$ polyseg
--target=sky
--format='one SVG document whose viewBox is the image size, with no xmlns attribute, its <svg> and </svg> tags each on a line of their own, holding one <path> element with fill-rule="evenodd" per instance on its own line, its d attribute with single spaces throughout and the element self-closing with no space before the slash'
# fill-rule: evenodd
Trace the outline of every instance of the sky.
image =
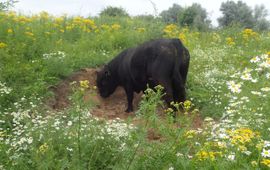
<svg viewBox="0 0 270 170">
<path fill-rule="evenodd" d="M 131 16 L 142 14 L 150 14 L 154 15 L 156 14 L 153 6 L 151 2 L 155 3 L 158 14 L 159 13 L 171 7 L 175 3 L 185 7 L 189 6 L 193 3 L 197 3 L 201 4 L 203 8 L 207 10 L 209 18 L 212 20 L 212 24 L 216 26 L 217 24 L 217 18 L 221 16 L 219 9 L 222 2 L 227 0 L 19 0 L 19 2 L 15 4 L 14 10 L 26 14 L 34 14 L 38 13 L 42 11 L 46 11 L 54 15 L 59 15 L 66 14 L 70 15 L 91 16 L 96 16 L 107 6 L 123 7 Z M 270 13 L 270 0 L 241 0 L 249 6 L 253 7 L 257 4 L 264 4 Z M 6 0 L 0 0 L 1 3 Z M 238 0 L 233 0 L 236 2 Z"/>
</svg>

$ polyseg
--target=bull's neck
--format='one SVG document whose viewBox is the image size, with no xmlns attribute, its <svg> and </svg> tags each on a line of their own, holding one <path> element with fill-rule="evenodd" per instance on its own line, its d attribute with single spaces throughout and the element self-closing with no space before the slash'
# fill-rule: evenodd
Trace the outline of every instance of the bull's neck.
<svg viewBox="0 0 270 170">
<path fill-rule="evenodd" d="M 109 61 L 108 65 L 109 69 L 113 76 L 117 79 L 115 76 L 118 76 L 119 60 L 118 62 L 119 58 L 116 57 L 115 59 L 114 57 L 113 61 L 112 59 L 110 63 Z"/>
</svg>

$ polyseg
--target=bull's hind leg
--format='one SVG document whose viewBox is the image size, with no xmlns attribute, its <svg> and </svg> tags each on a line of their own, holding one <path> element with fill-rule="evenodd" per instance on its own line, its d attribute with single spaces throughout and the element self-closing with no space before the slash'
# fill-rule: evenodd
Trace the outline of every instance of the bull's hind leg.
<svg viewBox="0 0 270 170">
<path fill-rule="evenodd" d="M 165 94 L 163 98 L 169 107 L 170 105 L 170 104 L 173 100 L 173 90 L 171 80 L 167 78 L 158 77 L 155 84 L 157 85 L 161 85 L 164 89 L 164 92 Z"/>
<path fill-rule="evenodd" d="M 152 86 L 160 85 L 164 87 L 164 90 L 165 94 L 163 97 L 163 98 L 170 107 L 170 104 L 173 100 L 173 90 L 171 76 L 171 70 L 167 68 L 171 68 L 171 64 L 167 62 L 161 63 L 162 62 L 158 60 L 153 66 L 151 71 L 152 75 L 151 79 L 150 83 L 151 81 Z"/>
<path fill-rule="evenodd" d="M 163 98 L 165 101 L 167 105 L 167 107 L 171 107 L 171 102 L 173 101 L 174 97 L 172 82 L 170 79 L 159 79 L 159 83 L 157 83 L 164 87 L 164 90 L 165 94 Z M 176 110 L 177 109 L 173 108 L 174 110 L 173 115 L 172 115 L 175 120 L 176 117 Z"/>
<path fill-rule="evenodd" d="M 186 99 L 185 88 L 184 81 L 186 80 L 183 80 L 180 74 L 181 73 L 174 75 L 172 81 L 173 93 L 173 97 L 175 102 L 184 102 Z"/>
</svg>

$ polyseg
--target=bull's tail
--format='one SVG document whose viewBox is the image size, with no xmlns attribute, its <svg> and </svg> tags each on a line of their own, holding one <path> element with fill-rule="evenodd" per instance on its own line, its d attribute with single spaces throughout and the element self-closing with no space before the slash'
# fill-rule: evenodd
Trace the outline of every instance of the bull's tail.
<svg viewBox="0 0 270 170">
<path fill-rule="evenodd" d="M 177 53 L 176 61 L 174 65 L 172 80 L 172 84 L 174 93 L 174 100 L 180 102 L 182 102 L 186 100 L 185 85 L 186 81 L 190 58 L 188 50 L 185 48 L 179 39 L 174 39 L 173 42 L 176 49 L 176 55 Z"/>
</svg>

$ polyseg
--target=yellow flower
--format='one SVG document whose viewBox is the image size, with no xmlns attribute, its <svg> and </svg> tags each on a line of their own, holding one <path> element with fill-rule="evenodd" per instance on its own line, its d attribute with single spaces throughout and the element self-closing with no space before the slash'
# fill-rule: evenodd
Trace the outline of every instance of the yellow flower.
<svg viewBox="0 0 270 170">
<path fill-rule="evenodd" d="M 217 147 L 221 149 L 227 148 L 226 142 L 217 142 Z"/>
<path fill-rule="evenodd" d="M 255 167 L 258 165 L 257 161 L 252 161 L 251 164 L 254 168 Z"/>
<path fill-rule="evenodd" d="M 200 151 L 195 155 L 200 159 L 198 160 L 203 160 L 208 158 L 208 152 L 204 151 Z"/>
<path fill-rule="evenodd" d="M 230 37 L 226 38 L 226 40 L 227 44 L 231 46 L 235 45 L 234 39 L 231 37 Z"/>
<path fill-rule="evenodd" d="M 92 27 L 93 26 L 95 26 L 95 22 L 93 20 L 89 19 L 84 19 L 83 22 L 85 24 Z"/>
<path fill-rule="evenodd" d="M 240 151 L 243 151 L 241 152 L 246 151 L 247 151 L 247 148 L 245 146 L 241 145 L 239 147 Z"/>
<path fill-rule="evenodd" d="M 167 25 L 163 30 L 165 33 L 169 34 L 177 30 L 177 25 L 173 24 L 169 24 L 171 25 Z"/>
<path fill-rule="evenodd" d="M 10 35 L 11 33 L 12 35 L 13 31 L 12 29 L 8 29 L 7 31 Z"/>
<path fill-rule="evenodd" d="M 184 109 L 187 111 L 191 108 L 192 102 L 188 100 L 187 99 L 184 103 Z"/>
<path fill-rule="evenodd" d="M 200 160 L 204 160 L 209 159 L 212 161 L 214 161 L 217 156 L 221 156 L 223 154 L 221 152 L 217 152 L 209 151 L 211 152 L 203 151 L 198 151 L 200 152 L 196 153 L 196 157 Z"/>
<path fill-rule="evenodd" d="M 179 35 L 179 39 L 185 44 L 187 43 L 187 39 L 184 33 L 180 33 Z"/>
<path fill-rule="evenodd" d="M 82 22 L 83 18 L 81 17 L 77 17 L 73 18 L 73 23 L 77 25 L 80 25 Z"/>
<path fill-rule="evenodd" d="M 145 33 L 145 28 L 137 28 L 137 30 L 136 28 L 137 32 L 143 33 L 144 31 Z"/>
<path fill-rule="evenodd" d="M 58 30 L 63 33 L 66 31 L 63 29 Z"/>
<path fill-rule="evenodd" d="M 58 24 L 59 24 L 63 23 L 64 19 L 63 17 L 57 17 L 59 18 L 55 18 L 55 22 Z"/>
<path fill-rule="evenodd" d="M 166 109 L 164 110 L 167 114 L 171 114 L 175 111 L 171 108 Z"/>
<path fill-rule="evenodd" d="M 74 25 L 67 25 L 66 28 L 66 30 L 72 30 L 74 27 Z"/>
<path fill-rule="evenodd" d="M 261 162 L 261 164 L 265 165 L 270 168 L 270 159 L 263 159 Z"/>
<path fill-rule="evenodd" d="M 93 89 L 96 90 L 97 88 L 97 86 L 93 86 Z"/>
<path fill-rule="evenodd" d="M 31 22 L 31 19 L 24 16 L 19 16 L 17 19 L 19 20 L 17 21 L 23 24 L 28 23 L 26 22 Z"/>
<path fill-rule="evenodd" d="M 7 44 L 6 44 L 2 42 L 0 42 L 0 49 L 3 48 L 7 47 Z"/>
<path fill-rule="evenodd" d="M 87 80 L 83 80 L 85 81 L 80 81 L 80 87 L 84 88 L 85 89 L 89 88 L 89 81 Z"/>
<path fill-rule="evenodd" d="M 186 132 L 184 136 L 189 139 L 193 138 L 197 133 L 195 130 L 190 130 Z"/>
<path fill-rule="evenodd" d="M 48 150 L 49 146 L 48 147 L 47 143 L 45 143 L 39 147 L 38 152 L 42 153 L 43 154 Z"/>
<path fill-rule="evenodd" d="M 268 51 L 267 54 L 270 58 L 270 51 Z"/>
<path fill-rule="evenodd" d="M 243 38 L 246 42 L 247 41 L 251 39 L 258 39 L 258 33 L 255 32 L 251 29 L 244 29 L 242 32 Z"/>
<path fill-rule="evenodd" d="M 121 26 L 118 24 L 114 24 L 110 27 L 114 30 L 119 30 Z"/>
<path fill-rule="evenodd" d="M 267 64 L 269 64 L 270 66 L 270 58 L 269 56 L 266 60 Z"/>
<path fill-rule="evenodd" d="M 27 31 L 26 33 L 25 31 L 25 35 L 30 36 L 28 37 L 33 37 L 35 35 L 31 32 Z"/>
<path fill-rule="evenodd" d="M 101 27 L 101 28 L 105 30 L 109 30 L 110 28 L 110 26 L 106 24 L 102 24 Z"/>
<path fill-rule="evenodd" d="M 250 143 L 252 140 L 253 139 L 260 136 L 259 133 L 255 132 L 254 133 L 251 129 L 247 128 L 240 128 L 235 130 L 229 131 L 227 131 L 230 136 L 231 140 L 232 145 L 233 144 L 238 144 L 239 146 L 240 144 L 239 149 L 243 149 L 244 150 L 243 146 L 241 146 L 247 144 L 245 143 Z"/>
</svg>

